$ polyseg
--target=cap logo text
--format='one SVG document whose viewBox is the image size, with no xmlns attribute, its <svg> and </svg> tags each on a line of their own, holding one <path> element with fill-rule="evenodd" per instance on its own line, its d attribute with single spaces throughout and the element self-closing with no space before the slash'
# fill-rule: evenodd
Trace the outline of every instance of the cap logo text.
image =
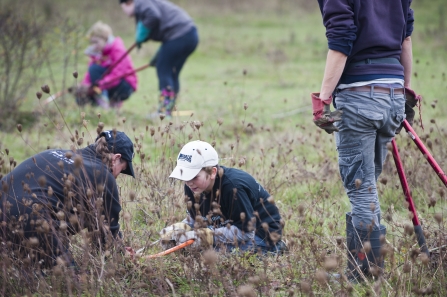
<svg viewBox="0 0 447 297">
<path fill-rule="evenodd" d="M 178 160 L 183 160 L 188 162 L 191 163 L 192 155 L 189 155 L 179 154 Z"/>
</svg>

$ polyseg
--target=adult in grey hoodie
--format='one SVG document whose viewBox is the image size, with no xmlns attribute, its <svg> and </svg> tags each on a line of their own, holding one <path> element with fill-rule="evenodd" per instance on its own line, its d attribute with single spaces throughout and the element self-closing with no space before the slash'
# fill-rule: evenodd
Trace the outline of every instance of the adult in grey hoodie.
<svg viewBox="0 0 447 297">
<path fill-rule="evenodd" d="M 188 57 L 193 53 L 197 46 L 199 41 L 197 29 L 192 19 L 184 10 L 170 2 L 165 0 L 120 0 L 121 6 L 124 12 L 129 16 L 135 18 L 136 22 L 136 35 L 135 37 L 138 48 L 143 43 L 149 40 L 157 41 L 162 43 L 156 54 L 149 63 L 156 68 L 159 82 L 160 100 L 157 112 L 151 115 L 158 117 L 160 113 L 170 117 L 173 109 L 175 105 L 177 96 L 180 90 L 179 74 Z"/>
</svg>

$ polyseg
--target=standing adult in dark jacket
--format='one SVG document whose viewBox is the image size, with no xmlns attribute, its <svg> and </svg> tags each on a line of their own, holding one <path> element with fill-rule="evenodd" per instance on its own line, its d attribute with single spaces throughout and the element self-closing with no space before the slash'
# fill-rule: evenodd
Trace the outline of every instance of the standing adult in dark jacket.
<svg viewBox="0 0 447 297">
<path fill-rule="evenodd" d="M 67 234 L 73 234 L 85 228 L 100 236 L 103 241 L 110 235 L 114 238 L 119 237 L 119 215 L 121 208 L 116 179 L 121 172 L 135 177 L 132 165 L 133 149 L 133 143 L 123 132 L 115 131 L 105 131 L 98 136 L 96 143 L 79 150 L 66 150 L 52 149 L 41 152 L 22 162 L 1 180 L 2 185 L 0 211 L 0 239 L 4 242 L 12 242 L 11 246 L 2 245 L 0 249 L 9 248 L 17 254 L 24 256 L 31 255 L 36 255 L 35 260 L 44 262 L 43 266 L 50 266 L 54 264 L 57 257 L 66 257 L 67 262 L 71 260 L 67 252 L 68 246 Z"/>
<path fill-rule="evenodd" d="M 156 67 L 159 82 L 160 98 L 159 106 L 156 115 L 163 114 L 170 117 L 180 90 L 179 74 L 188 57 L 193 53 L 197 46 L 199 41 L 196 27 L 192 19 L 184 10 L 170 2 L 165 0 L 120 0 L 121 6 L 124 12 L 131 17 L 135 17 L 137 25 L 136 30 L 136 42 L 138 46 L 149 40 L 157 41 L 162 43 L 156 54 L 150 63 Z"/>
<path fill-rule="evenodd" d="M 320 92 L 311 94 L 313 106 L 314 123 L 328 133 L 337 132 L 335 135 L 340 173 L 345 189 L 351 203 L 351 213 L 347 213 L 347 236 L 349 249 L 353 254 L 349 253 L 348 276 L 351 280 L 358 279 L 360 271 L 368 275 L 380 273 L 383 267 L 383 260 L 380 255 L 381 242 L 379 237 L 386 235 L 386 227 L 380 224 L 381 215 L 376 183 L 387 153 L 386 144 L 391 141 L 406 115 L 408 120 L 412 123 L 413 109 L 417 98 L 411 87 L 412 48 L 411 37 L 414 21 L 411 0 L 377 0 L 373 1 L 351 0 L 319 0 L 329 48 L 323 80 Z M 366 255 L 360 251 L 367 240 L 371 244 L 372 250 Z M 330 112 L 330 106 L 334 97 L 336 111 Z M 406 106 L 406 99 L 411 106 Z"/>
</svg>

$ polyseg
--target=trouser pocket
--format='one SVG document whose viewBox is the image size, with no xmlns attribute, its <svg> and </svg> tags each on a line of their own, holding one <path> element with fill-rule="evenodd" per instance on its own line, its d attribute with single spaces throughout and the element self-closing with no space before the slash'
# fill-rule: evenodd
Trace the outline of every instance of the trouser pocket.
<svg viewBox="0 0 447 297">
<path fill-rule="evenodd" d="M 340 175 L 344 185 L 345 189 L 351 189 L 355 187 L 355 182 L 358 178 L 361 182 L 364 177 L 364 173 L 362 169 L 363 162 L 363 158 L 362 153 L 360 150 L 360 145 L 361 144 L 357 143 L 352 145 L 346 146 L 342 146 L 338 147 L 339 157 L 339 165 Z"/>
</svg>

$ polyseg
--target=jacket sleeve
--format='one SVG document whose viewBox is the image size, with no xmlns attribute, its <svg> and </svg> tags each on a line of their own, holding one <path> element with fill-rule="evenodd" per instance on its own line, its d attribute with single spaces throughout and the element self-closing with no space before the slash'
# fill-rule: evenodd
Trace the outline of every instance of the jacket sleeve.
<svg viewBox="0 0 447 297">
<path fill-rule="evenodd" d="M 406 37 L 407 37 L 411 36 L 413 31 L 414 25 L 414 11 L 409 7 L 407 16 L 406 29 Z M 412 1 L 410 0 L 410 6 Z"/>
<path fill-rule="evenodd" d="M 104 186 L 104 203 L 103 208 L 104 214 L 109 226 L 111 232 L 114 237 L 119 233 L 120 226 L 119 221 L 119 215 L 121 208 L 118 189 L 115 178 L 110 173 L 106 176 L 108 176 Z"/>
<path fill-rule="evenodd" d="M 351 52 L 353 44 L 356 39 L 357 28 L 354 22 L 354 13 L 352 8 L 349 4 L 347 0 L 318 0 L 323 18 L 323 22 L 326 29 L 326 34 L 329 49 L 340 52 L 348 56 Z"/>
</svg>

